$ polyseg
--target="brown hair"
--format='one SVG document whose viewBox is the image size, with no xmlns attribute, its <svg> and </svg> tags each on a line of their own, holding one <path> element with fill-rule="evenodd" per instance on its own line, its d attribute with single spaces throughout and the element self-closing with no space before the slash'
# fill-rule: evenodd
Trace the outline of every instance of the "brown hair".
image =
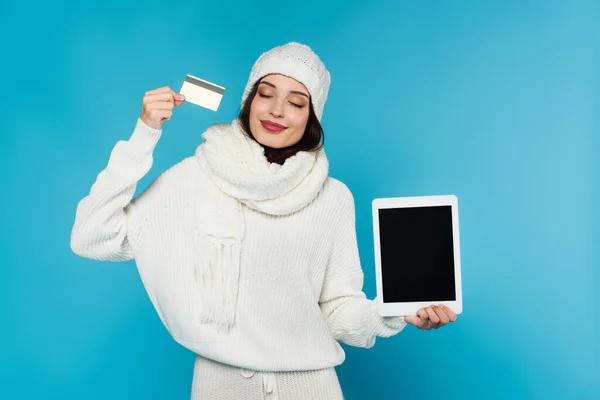
<svg viewBox="0 0 600 400">
<path fill-rule="evenodd" d="M 322 148 L 324 144 L 324 133 L 321 125 L 314 111 L 312 101 L 309 101 L 309 116 L 304 134 L 298 143 L 288 147 L 279 149 L 266 146 L 261 144 L 264 149 L 267 160 L 272 163 L 276 163 L 282 165 L 286 159 L 301 151 L 315 152 Z M 250 112 L 251 104 L 257 92 L 260 81 L 259 79 L 254 85 L 246 100 L 243 102 L 239 117 L 242 126 L 246 134 L 252 139 L 260 144 L 253 136 L 250 127 Z"/>
</svg>

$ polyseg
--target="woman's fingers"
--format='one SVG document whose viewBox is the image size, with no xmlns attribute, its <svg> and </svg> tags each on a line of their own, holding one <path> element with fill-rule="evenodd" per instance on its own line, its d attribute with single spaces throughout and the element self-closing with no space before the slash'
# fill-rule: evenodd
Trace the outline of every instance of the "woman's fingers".
<svg viewBox="0 0 600 400">
<path fill-rule="evenodd" d="M 449 318 L 440 306 L 435 306 L 431 307 L 438 317 L 440 321 L 436 324 L 436 328 L 442 327 L 443 326 L 449 322 Z"/>
<path fill-rule="evenodd" d="M 450 322 L 454 322 L 457 320 L 457 316 L 451 309 L 444 305 L 441 306 L 441 307 L 444 311 L 448 317 Z"/>
<path fill-rule="evenodd" d="M 182 94 L 177 94 L 175 97 L 175 104 L 174 102 L 175 107 L 176 107 L 184 103 L 185 101 L 185 96 Z"/>
<path fill-rule="evenodd" d="M 145 124 L 155 129 L 161 129 L 163 122 L 170 119 L 174 108 L 182 104 L 185 100 L 185 96 L 174 91 L 169 86 L 165 86 L 160 88 L 148 91 L 144 95 L 142 103 L 142 112 L 140 117 Z"/>
<path fill-rule="evenodd" d="M 410 315 L 408 316 L 404 316 L 404 320 L 409 324 L 411 324 L 417 327 L 419 327 L 420 322 L 421 320 L 418 316 Z"/>
<path fill-rule="evenodd" d="M 174 108 L 174 104 L 172 102 L 164 101 L 159 101 L 151 103 L 150 103 L 146 105 L 145 110 L 154 110 L 158 109 L 165 110 L 170 110 Z"/>
<path fill-rule="evenodd" d="M 185 95 L 173 92 L 162 92 L 164 93 L 151 94 L 144 97 L 144 101 L 149 104 L 152 104 L 156 102 L 166 102 L 174 104 L 174 108 L 180 105 L 185 101 Z"/>
<path fill-rule="evenodd" d="M 425 330 L 436 329 L 446 325 L 447 323 L 456 321 L 457 317 L 454 312 L 444 305 L 432 305 L 432 306 L 419 309 L 415 316 L 405 316 L 404 318 L 406 322 L 416 326 L 417 328 Z"/>
<path fill-rule="evenodd" d="M 160 93 L 173 92 L 173 90 L 168 86 L 163 86 L 163 87 L 147 91 L 146 94 L 156 94 Z"/>
<path fill-rule="evenodd" d="M 412 318 L 414 318 L 416 322 L 414 324 L 417 328 L 425 330 L 430 330 L 431 328 L 430 324 L 429 317 L 425 309 L 422 308 L 417 311 L 417 315 Z"/>
<path fill-rule="evenodd" d="M 418 310 L 417 315 L 420 317 L 421 321 L 419 328 L 427 330 L 431 330 L 431 323 L 429 319 L 429 315 L 425 309 L 423 308 L 422 308 Z"/>
<path fill-rule="evenodd" d="M 143 103 L 147 104 L 157 102 L 181 102 L 186 99 L 184 95 L 173 92 L 161 92 L 163 93 L 147 94 L 144 96 Z"/>
<path fill-rule="evenodd" d="M 151 94 L 146 94 L 143 99 L 143 103 L 151 104 L 152 103 L 160 101 L 173 101 L 174 97 L 173 93 L 169 92 L 165 92 L 161 93 Z"/>
<path fill-rule="evenodd" d="M 439 322 L 439 317 L 436 313 L 432 308 L 433 307 L 426 307 L 425 310 L 427 313 L 430 321 L 434 326 L 438 324 L 440 321 Z"/>
</svg>

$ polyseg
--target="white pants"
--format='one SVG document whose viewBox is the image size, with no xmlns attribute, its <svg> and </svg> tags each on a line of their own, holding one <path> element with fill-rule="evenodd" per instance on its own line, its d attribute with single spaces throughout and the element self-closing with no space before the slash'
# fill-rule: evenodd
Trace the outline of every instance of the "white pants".
<svg viewBox="0 0 600 400">
<path fill-rule="evenodd" d="M 191 400 L 343 400 L 342 392 L 336 372 L 334 368 L 310 371 L 284 372 L 263 372 L 244 369 L 227 365 L 196 355 L 192 385 Z"/>
</svg>

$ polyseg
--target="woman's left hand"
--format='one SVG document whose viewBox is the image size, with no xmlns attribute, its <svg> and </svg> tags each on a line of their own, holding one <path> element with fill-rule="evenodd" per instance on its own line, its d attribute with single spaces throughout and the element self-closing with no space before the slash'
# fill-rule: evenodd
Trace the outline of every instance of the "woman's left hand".
<svg viewBox="0 0 600 400">
<path fill-rule="evenodd" d="M 433 305 L 433 306 L 422 308 L 418 310 L 417 315 L 405 316 L 404 320 L 408 323 L 413 325 L 420 329 L 425 330 L 437 329 L 445 325 L 449 322 L 455 322 L 457 318 L 456 314 L 446 306 L 442 305 L 437 306 Z"/>
</svg>

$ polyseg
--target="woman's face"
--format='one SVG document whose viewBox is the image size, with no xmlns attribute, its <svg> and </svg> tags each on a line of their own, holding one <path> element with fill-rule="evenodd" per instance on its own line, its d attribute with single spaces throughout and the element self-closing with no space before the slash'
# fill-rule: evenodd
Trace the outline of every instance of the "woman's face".
<svg viewBox="0 0 600 400">
<path fill-rule="evenodd" d="M 249 122 L 251 131 L 255 139 L 264 146 L 275 148 L 283 148 L 291 146 L 299 142 L 304 133 L 309 116 L 309 93 L 305 86 L 296 80 L 280 74 L 270 74 L 261 79 L 255 96 L 251 104 Z"/>
</svg>

